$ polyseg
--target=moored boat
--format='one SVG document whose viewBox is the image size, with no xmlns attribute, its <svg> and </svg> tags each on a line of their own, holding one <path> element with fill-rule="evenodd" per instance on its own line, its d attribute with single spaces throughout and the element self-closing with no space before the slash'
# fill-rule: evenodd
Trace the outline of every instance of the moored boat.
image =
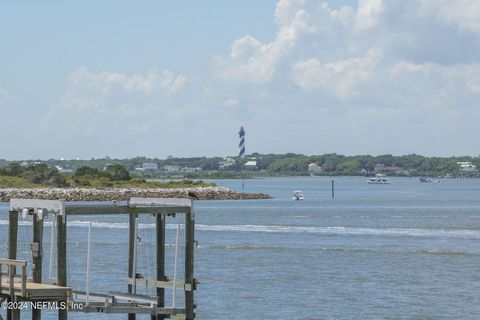
<svg viewBox="0 0 480 320">
<path fill-rule="evenodd" d="M 389 184 L 391 183 L 390 179 L 385 176 L 384 174 L 376 174 L 375 177 L 372 177 L 367 180 L 367 183 L 372 184 Z"/>
<path fill-rule="evenodd" d="M 294 190 L 292 199 L 295 200 L 304 200 L 304 196 L 302 191 L 295 191 Z"/>
</svg>

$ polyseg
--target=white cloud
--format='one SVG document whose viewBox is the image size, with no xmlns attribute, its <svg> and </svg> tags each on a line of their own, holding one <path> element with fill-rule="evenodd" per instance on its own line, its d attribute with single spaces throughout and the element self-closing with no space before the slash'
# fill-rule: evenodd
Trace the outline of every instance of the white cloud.
<svg viewBox="0 0 480 320">
<path fill-rule="evenodd" d="M 155 68 L 151 69 L 144 75 L 140 74 L 128 75 L 122 73 L 106 72 L 104 71 L 96 73 L 90 72 L 87 68 L 83 67 L 72 73 L 70 77 L 72 85 L 76 87 L 85 86 L 92 90 L 95 90 L 106 96 L 111 94 L 112 90 L 119 89 L 131 94 L 135 94 L 150 95 L 157 91 L 161 91 L 167 94 L 174 94 L 183 88 L 187 80 L 185 76 L 181 74 L 176 76 L 172 71 L 166 70 L 160 72 Z"/>
<path fill-rule="evenodd" d="M 455 27 L 464 32 L 472 32 L 478 34 L 480 33 L 480 2 L 475 0 L 438 0 L 434 1 L 428 0 L 418 0 L 420 3 L 420 11 L 426 15 L 432 14 L 442 21 Z"/>
<path fill-rule="evenodd" d="M 312 90 L 317 88 L 330 89 L 334 91 L 342 100 L 346 100 L 354 93 L 352 88 L 358 83 L 367 81 L 375 68 L 381 56 L 380 50 L 370 49 L 364 57 L 351 58 L 323 64 L 316 59 L 312 59 L 305 61 L 300 61 L 293 67 L 294 73 L 293 80 L 299 86 L 308 90 Z"/>
<path fill-rule="evenodd" d="M 359 0 L 358 7 L 355 19 L 355 31 L 365 31 L 369 29 L 373 28 L 377 25 L 379 17 L 384 9 L 383 4 L 383 0 Z"/>
<path fill-rule="evenodd" d="M 87 133 L 96 131 L 95 126 L 121 127 L 127 123 L 126 127 L 136 131 L 143 131 L 152 127 L 150 123 L 160 114 L 165 120 L 173 114 L 178 93 L 185 89 L 187 78 L 181 74 L 177 75 L 167 69 L 160 72 L 157 68 L 150 69 L 146 74 L 137 74 L 129 75 L 117 72 L 93 72 L 84 67 L 77 70 L 70 75 L 70 86 L 54 107 L 47 113 L 42 122 L 44 129 L 54 122 L 65 128 L 82 130 Z M 155 117 L 150 116 L 155 113 Z"/>
</svg>

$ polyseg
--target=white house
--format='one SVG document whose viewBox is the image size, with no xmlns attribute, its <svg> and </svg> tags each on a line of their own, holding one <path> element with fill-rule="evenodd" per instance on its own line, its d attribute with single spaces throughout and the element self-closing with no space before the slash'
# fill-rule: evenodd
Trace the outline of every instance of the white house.
<svg viewBox="0 0 480 320">
<path fill-rule="evenodd" d="M 308 166 L 308 173 L 313 174 L 321 172 L 321 167 L 315 163 L 310 163 Z"/>
<path fill-rule="evenodd" d="M 189 173 L 198 172 L 202 171 L 202 168 L 200 167 L 184 167 L 180 170 L 183 172 Z"/>
<path fill-rule="evenodd" d="M 257 162 L 252 160 L 248 161 L 244 164 L 245 169 L 250 170 L 256 170 L 257 168 Z"/>
<path fill-rule="evenodd" d="M 472 172 L 477 171 L 477 167 L 470 162 L 457 162 L 457 165 L 459 165 L 459 171 L 462 172 Z"/>
<path fill-rule="evenodd" d="M 142 166 L 143 170 L 147 171 L 148 170 L 153 171 L 157 171 L 158 169 L 158 164 L 156 163 L 143 163 Z"/>
<path fill-rule="evenodd" d="M 224 161 L 219 161 L 219 166 L 220 170 L 228 170 L 235 166 L 236 162 L 235 160 L 229 157 L 226 157 L 222 160 Z"/>
<path fill-rule="evenodd" d="M 178 172 L 180 171 L 182 167 L 177 165 L 165 165 L 164 168 L 165 173 L 169 173 Z"/>
</svg>

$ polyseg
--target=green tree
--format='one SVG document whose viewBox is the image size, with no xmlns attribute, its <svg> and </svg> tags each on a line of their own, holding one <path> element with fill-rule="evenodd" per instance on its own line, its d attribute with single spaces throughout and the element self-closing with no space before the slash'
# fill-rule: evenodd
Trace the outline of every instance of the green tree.
<svg viewBox="0 0 480 320">
<path fill-rule="evenodd" d="M 120 164 L 111 164 L 106 167 L 106 173 L 110 175 L 112 180 L 131 180 L 129 172 L 125 167 Z"/>
</svg>

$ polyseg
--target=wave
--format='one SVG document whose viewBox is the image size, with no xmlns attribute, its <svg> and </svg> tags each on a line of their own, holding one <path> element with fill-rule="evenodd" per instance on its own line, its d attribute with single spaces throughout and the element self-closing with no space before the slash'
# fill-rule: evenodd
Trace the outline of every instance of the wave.
<svg viewBox="0 0 480 320">
<path fill-rule="evenodd" d="M 211 231 L 226 231 L 249 232 L 280 233 L 306 233 L 321 234 L 344 235 L 368 235 L 399 236 L 422 237 L 444 237 L 461 238 L 480 239 L 480 230 L 470 230 L 466 229 L 458 230 L 432 229 L 406 228 L 365 228 L 343 227 L 339 226 L 331 227 L 290 226 L 260 225 L 209 225 L 197 224 L 196 227 L 198 230 Z"/>
<path fill-rule="evenodd" d="M 439 255 L 458 256 L 473 256 L 477 255 L 477 254 L 470 252 L 457 251 L 441 250 L 434 249 L 430 250 L 422 250 L 414 251 L 413 253 L 425 254 L 432 255 Z"/>
<path fill-rule="evenodd" d="M 303 226 L 269 225 L 218 225 L 196 224 L 196 229 L 202 231 L 235 232 L 249 232 L 272 233 L 304 233 L 315 234 L 338 235 L 355 235 L 388 236 L 423 237 L 458 238 L 476 239 L 480 239 L 480 230 L 462 229 L 436 229 L 414 228 L 374 228 L 333 226 L 329 227 Z M 93 222 L 92 225 L 95 228 L 128 229 L 128 223 L 116 222 Z M 87 221 L 73 220 L 75 221 L 68 221 L 68 226 L 73 227 L 88 228 L 89 222 Z M 139 224 L 139 229 L 151 229 L 155 228 L 155 224 L 152 223 L 148 224 Z M 177 224 L 167 224 L 166 229 L 175 229 Z M 19 225 L 31 225 L 30 221 L 19 221 Z M 8 220 L 0 220 L 0 225 L 8 225 Z M 51 225 L 51 222 L 46 221 L 45 226 Z"/>
</svg>

